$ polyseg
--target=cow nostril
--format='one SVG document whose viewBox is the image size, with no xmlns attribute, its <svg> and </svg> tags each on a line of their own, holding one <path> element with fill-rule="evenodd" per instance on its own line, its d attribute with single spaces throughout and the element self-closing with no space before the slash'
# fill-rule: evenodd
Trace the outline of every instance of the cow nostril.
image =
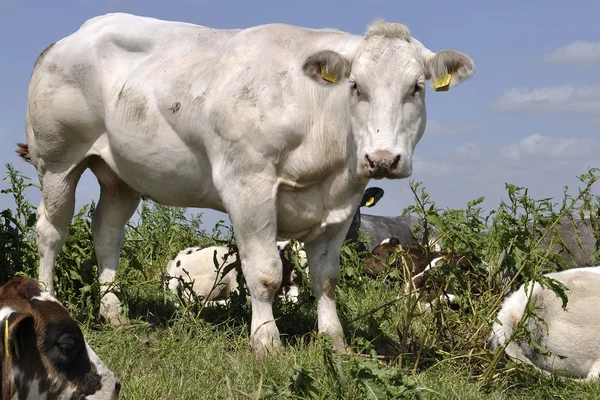
<svg viewBox="0 0 600 400">
<path fill-rule="evenodd" d="M 394 158 L 392 165 L 391 163 L 390 169 L 391 171 L 395 170 L 398 166 L 399 162 L 402 156 L 398 155 Z"/>
<path fill-rule="evenodd" d="M 370 169 L 374 169 L 375 167 L 375 163 L 370 159 L 368 154 L 366 155 L 365 156 L 365 163 Z"/>
<path fill-rule="evenodd" d="M 119 394 L 121 389 L 121 384 L 118 380 L 115 384 L 115 390 L 116 394 Z"/>
</svg>

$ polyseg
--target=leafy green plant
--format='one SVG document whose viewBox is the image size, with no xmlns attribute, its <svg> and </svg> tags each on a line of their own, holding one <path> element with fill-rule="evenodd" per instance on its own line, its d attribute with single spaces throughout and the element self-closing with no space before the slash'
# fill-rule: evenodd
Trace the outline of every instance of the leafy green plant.
<svg viewBox="0 0 600 400">
<path fill-rule="evenodd" d="M 26 200 L 25 195 L 29 188 L 39 187 L 29 182 L 28 178 L 17 171 L 11 164 L 7 163 L 6 166 L 8 173 L 4 180 L 8 180 L 10 187 L 0 191 L 0 194 L 12 196 L 15 205 L 14 209 L 7 209 L 0 211 L 0 282 L 5 282 L 16 274 L 22 274 L 28 276 L 37 276 L 37 249 L 35 243 L 35 235 L 33 228 L 36 222 L 36 216 L 35 207 Z"/>
<path fill-rule="evenodd" d="M 597 398 L 600 386 L 585 390 L 557 377 L 540 374 L 535 369 L 509 361 L 501 349 L 492 353 L 485 348 L 490 329 L 505 295 L 523 283 L 537 283 L 554 291 L 568 306 L 568 290 L 543 274 L 564 267 L 551 245 L 561 244 L 562 238 L 552 230 L 562 219 L 571 224 L 576 216 L 590 217 L 597 246 L 600 242 L 599 219 L 600 197 L 592 193 L 600 176 L 595 168 L 580 177 L 581 187 L 571 192 L 565 187 L 563 199 L 533 199 L 526 188 L 506 184 L 506 197 L 494 208 L 485 210 L 483 197 L 475 199 L 459 209 L 440 209 L 421 183 L 410 182 L 415 202 L 403 212 L 415 214 L 425 224 L 417 239 L 425 251 L 431 253 L 430 240 L 434 233 L 444 250 L 473 259 L 473 266 L 467 270 L 444 264 L 433 273 L 439 283 L 438 296 L 449 290 L 459 299 L 453 308 L 439 301 L 425 302 L 419 294 L 408 295 L 399 280 L 406 279 L 406 271 L 388 269 L 379 279 L 368 278 L 362 270 L 367 251 L 358 251 L 354 243 L 345 243 L 341 252 L 341 271 L 336 293 L 339 316 L 354 354 L 338 355 L 326 337 L 310 333 L 317 329 L 315 305 L 308 275 L 290 246 L 286 252 L 302 279 L 299 304 L 274 303 L 274 312 L 287 349 L 264 366 L 254 364 L 248 349 L 250 308 L 245 292 L 233 296 L 228 306 L 208 307 L 202 299 L 192 296 L 177 309 L 164 289 L 166 265 L 173 255 L 187 247 L 232 243 L 235 239 L 231 228 L 221 223 L 206 231 L 200 214 L 143 201 L 137 216 L 128 224 L 115 284 L 111 289 L 120 297 L 134 323 L 121 330 L 107 329 L 96 319 L 100 296 L 91 232 L 94 203 L 79 208 L 69 228 L 70 236 L 56 261 L 56 295 L 79 321 L 99 353 L 124 381 L 124 398 L 234 398 L 345 399 L 421 398 L 437 392 L 448 398 L 551 398 L 559 394 L 565 398 Z M 35 242 L 35 208 L 26 200 L 36 185 L 7 164 L 10 188 L 2 191 L 1 196 L 11 196 L 14 206 L 0 212 L 0 277 L 4 282 L 16 273 L 37 277 L 38 257 Z M 528 321 L 537 321 L 537 304 L 531 301 L 511 340 L 525 341 L 542 353 L 548 352 L 531 339 Z M 390 264 L 404 255 L 400 251 L 389 259 Z M 183 290 L 192 295 L 190 283 Z M 239 280 L 244 279 L 237 263 Z"/>
</svg>

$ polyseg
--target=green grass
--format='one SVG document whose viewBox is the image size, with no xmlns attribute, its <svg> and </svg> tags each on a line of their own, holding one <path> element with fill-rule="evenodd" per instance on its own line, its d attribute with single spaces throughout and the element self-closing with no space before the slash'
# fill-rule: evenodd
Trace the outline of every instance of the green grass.
<svg viewBox="0 0 600 400">
<path fill-rule="evenodd" d="M 342 268 L 337 293 L 340 318 L 354 355 L 339 356 L 333 352 L 327 338 L 317 335 L 315 303 L 307 284 L 302 285 L 299 304 L 275 304 L 274 311 L 284 344 L 284 354 L 271 356 L 264 364 L 256 363 L 248 347 L 250 306 L 244 297 L 234 298 L 230 307 L 202 308 L 200 300 L 185 302 L 178 308 L 168 301 L 162 288 L 167 261 L 180 250 L 188 246 L 228 242 L 234 239 L 231 230 L 220 225 L 206 232 L 199 217 L 186 218 L 185 211 L 144 202 L 138 223 L 129 225 L 114 289 L 127 309 L 132 324 L 115 330 L 98 319 L 99 292 L 96 261 L 92 250 L 90 217 L 95 204 L 81 207 L 70 228 L 70 236 L 58 259 L 56 277 L 57 296 L 81 324 L 87 340 L 104 362 L 122 379 L 122 399 L 387 399 L 600 399 L 600 382 L 582 384 L 540 373 L 531 368 L 510 362 L 501 352 L 488 352 L 486 344 L 493 320 L 503 297 L 498 269 L 487 270 L 477 263 L 469 273 L 443 268 L 441 278 L 461 300 L 457 311 L 435 302 L 430 309 L 406 295 L 398 298 L 402 286 L 394 281 L 395 271 L 374 281 L 363 275 L 361 261 L 365 254 L 358 254 L 350 243 L 342 248 Z M 536 248 L 540 232 L 553 224 L 560 216 L 573 212 L 600 211 L 600 199 L 589 190 L 599 178 L 595 170 L 581 177 L 582 187 L 572 196 L 566 190 L 563 201 L 555 205 L 551 199 L 531 200 L 526 189 L 507 185 L 507 200 L 486 215 L 480 207 L 481 199 L 474 200 L 459 210 L 440 210 L 419 184 L 411 184 L 416 204 L 406 210 L 419 215 L 440 233 L 444 248 L 495 263 L 502 249 L 507 249 L 504 266 L 513 278 L 511 289 L 526 281 L 537 280 L 563 295 L 562 288 L 542 278 L 542 273 L 559 267 L 553 254 Z M 34 225 L 34 207 L 26 201 L 26 192 L 38 189 L 7 164 L 11 188 L 1 194 L 14 197 L 15 207 L 0 212 L 0 279 L 3 283 L 16 273 L 35 277 L 37 261 Z"/>
</svg>

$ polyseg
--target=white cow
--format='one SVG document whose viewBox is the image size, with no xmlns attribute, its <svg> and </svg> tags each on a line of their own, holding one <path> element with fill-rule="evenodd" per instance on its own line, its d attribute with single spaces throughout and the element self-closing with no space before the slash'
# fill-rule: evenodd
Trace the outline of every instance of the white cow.
<svg viewBox="0 0 600 400">
<path fill-rule="evenodd" d="M 546 275 L 561 282 L 567 287 L 568 302 L 565 311 L 562 307 L 562 301 L 551 289 L 544 289 L 536 282 L 534 286 L 531 303 L 536 313 L 547 325 L 537 319 L 531 318 L 526 322 L 532 339 L 538 344 L 552 352 L 550 356 L 545 355 L 534 349 L 525 341 L 511 341 L 505 349 L 506 355 L 518 361 L 533 365 L 546 373 L 552 373 L 583 381 L 598 378 L 600 373 L 600 348 L 599 341 L 600 319 L 600 266 L 594 267 L 576 268 Z M 491 349 L 496 349 L 505 344 L 523 316 L 531 287 L 522 285 L 518 290 L 506 298 L 498 315 L 499 322 L 495 322 L 489 340 Z"/>
<path fill-rule="evenodd" d="M 434 54 L 411 36 L 405 25 L 380 21 L 371 24 L 364 36 L 326 29 L 318 30 L 282 24 L 263 25 L 241 30 L 220 30 L 189 24 L 118 13 L 92 18 L 74 33 L 45 49 L 35 63 L 29 87 L 26 126 L 28 151 L 43 188 L 43 199 L 38 210 L 37 232 L 40 255 L 40 279 L 52 290 L 55 259 L 68 235 L 68 227 L 74 211 L 75 189 L 80 176 L 88 167 L 97 177 L 102 191 L 93 220 L 94 244 L 103 288 L 114 279 L 126 225 L 142 197 L 170 206 L 207 207 L 230 214 L 252 303 L 251 344 L 257 356 L 281 345 L 272 310 L 273 297 L 280 285 L 282 269 L 275 236 L 304 241 L 317 305 L 319 330 L 332 336 L 336 349 L 345 350 L 343 331 L 336 312 L 335 294 L 341 245 L 369 179 L 402 179 L 412 174 L 412 153 L 426 126 L 425 80 L 433 80 L 437 90 L 446 90 L 474 74 L 474 62 L 465 54 L 449 49 Z M 113 293 L 102 298 L 101 314 L 114 324 L 124 322 L 119 301 Z"/>
</svg>

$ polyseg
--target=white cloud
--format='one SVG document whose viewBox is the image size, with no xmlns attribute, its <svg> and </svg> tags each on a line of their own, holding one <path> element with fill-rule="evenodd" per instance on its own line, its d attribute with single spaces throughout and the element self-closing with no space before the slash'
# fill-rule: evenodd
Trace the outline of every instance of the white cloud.
<svg viewBox="0 0 600 400">
<path fill-rule="evenodd" d="M 486 152 L 477 143 L 468 142 L 446 149 L 435 157 L 424 157 L 418 154 L 413 154 L 413 169 L 418 177 L 439 178 L 453 176 L 465 176 L 474 171 L 473 166 L 479 164 L 483 161 L 485 164 Z"/>
<path fill-rule="evenodd" d="M 505 183 L 509 183 L 529 189 L 529 195 L 537 199 L 551 197 L 558 201 L 562 198 L 564 186 L 569 186 L 569 193 L 573 194 L 582 183 L 576 178 L 593 167 L 600 168 L 600 161 L 597 156 L 600 151 L 600 139 L 595 137 L 557 138 L 536 134 L 532 134 L 522 139 L 504 146 L 489 144 L 465 143 L 433 153 L 414 155 L 414 171 L 410 180 L 421 181 L 439 207 L 464 207 L 467 202 L 481 196 L 485 196 L 487 206 L 497 207 L 499 200 L 506 197 Z M 397 183 L 389 184 L 381 182 L 381 186 L 392 200 L 368 212 L 383 215 L 391 215 L 398 213 L 397 209 L 412 203 L 412 196 L 403 182 L 399 188 Z M 591 191 L 600 196 L 600 182 Z"/>
<path fill-rule="evenodd" d="M 481 160 L 483 153 L 483 151 L 477 143 L 467 142 L 455 148 L 455 151 L 451 155 L 452 157 L 467 158 L 471 160 Z"/>
<path fill-rule="evenodd" d="M 592 139 L 582 138 L 556 138 L 548 137 L 535 133 L 521 140 L 517 143 L 503 147 L 500 152 L 501 158 L 512 161 L 520 160 L 525 158 L 548 159 L 554 162 L 559 160 L 582 158 L 596 154 L 600 148 L 600 142 Z"/>
<path fill-rule="evenodd" d="M 579 65 L 587 65 L 600 64 L 600 42 L 592 42 L 578 41 L 556 50 L 544 56 L 544 61 L 548 63 L 565 63 Z"/>
<path fill-rule="evenodd" d="M 428 137 L 444 137 L 465 136 L 469 136 L 475 134 L 476 126 L 473 124 L 468 125 L 456 124 L 451 124 L 442 122 L 435 120 L 428 120 L 426 128 L 425 133 Z"/>
<path fill-rule="evenodd" d="M 540 179 L 551 179 L 548 173 L 560 169 L 567 173 L 571 172 L 573 177 L 589 167 L 600 167 L 600 162 L 596 156 L 600 151 L 600 140 L 588 138 L 554 138 L 535 133 L 517 142 L 500 147 L 482 147 L 476 143 L 467 142 L 452 148 L 445 149 L 438 154 L 425 156 L 413 155 L 415 179 L 421 180 L 436 179 L 479 182 L 488 181 L 497 178 L 509 181 L 513 179 L 518 180 L 525 176 L 536 177 Z"/>
<path fill-rule="evenodd" d="M 563 85 L 564 86 L 538 88 L 534 89 L 513 88 L 506 91 L 492 106 L 493 110 L 521 114 L 569 113 L 588 114 L 592 114 L 596 115 L 600 109 L 600 85 L 589 85 L 581 86 Z"/>
</svg>

